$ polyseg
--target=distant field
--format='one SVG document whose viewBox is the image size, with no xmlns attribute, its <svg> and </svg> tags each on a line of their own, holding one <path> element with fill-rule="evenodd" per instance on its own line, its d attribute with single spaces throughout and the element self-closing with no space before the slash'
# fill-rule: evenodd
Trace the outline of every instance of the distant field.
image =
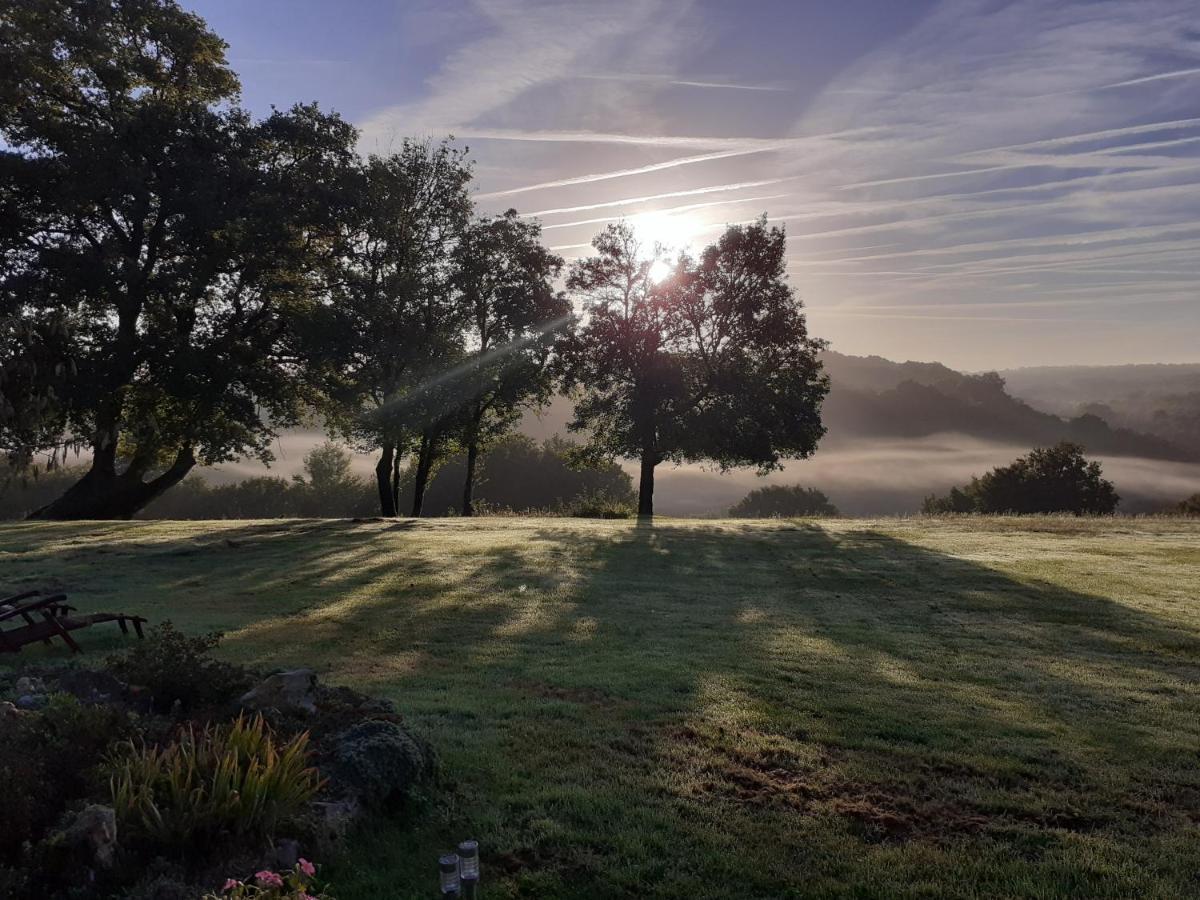
<svg viewBox="0 0 1200 900">
<path fill-rule="evenodd" d="M 333 875 L 340 900 L 433 896 L 435 853 L 470 835 L 482 841 L 486 898 L 518 897 L 1175 897 L 1200 895 L 1200 523 L 1177 520 L 857 520 L 813 522 L 657 521 L 654 526 L 558 519 L 0 525 L 0 588 L 61 587 L 84 609 L 120 608 L 196 630 L 226 629 L 226 652 L 267 666 L 313 665 L 327 678 L 389 696 L 441 752 L 447 780 L 445 801 L 408 828 L 366 834 Z M 120 639 L 99 629 L 81 638 L 97 656 Z"/>
</svg>

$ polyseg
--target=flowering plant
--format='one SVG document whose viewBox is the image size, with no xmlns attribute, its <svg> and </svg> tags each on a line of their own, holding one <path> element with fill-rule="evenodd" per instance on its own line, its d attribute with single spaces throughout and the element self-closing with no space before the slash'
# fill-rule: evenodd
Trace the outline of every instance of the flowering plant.
<svg viewBox="0 0 1200 900">
<path fill-rule="evenodd" d="M 294 869 L 286 873 L 280 873 L 267 869 L 261 870 L 245 881 L 232 878 L 227 879 L 220 894 L 206 894 L 203 900 L 248 900 L 252 898 L 270 898 L 274 900 L 330 900 L 329 896 L 320 892 L 314 893 L 313 879 L 316 873 L 316 865 L 301 857 Z"/>
</svg>

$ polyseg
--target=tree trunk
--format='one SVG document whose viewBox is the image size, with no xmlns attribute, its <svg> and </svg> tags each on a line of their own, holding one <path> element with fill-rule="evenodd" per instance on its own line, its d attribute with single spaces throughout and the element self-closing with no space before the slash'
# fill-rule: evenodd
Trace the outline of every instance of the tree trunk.
<svg viewBox="0 0 1200 900">
<path fill-rule="evenodd" d="M 480 403 L 476 402 L 473 407 L 472 412 L 471 428 L 468 438 L 466 469 L 462 509 L 462 516 L 471 517 L 474 513 L 473 495 L 476 469 L 479 451 L 478 440 L 480 428 L 484 413 Z"/>
<path fill-rule="evenodd" d="M 92 465 L 84 476 L 58 499 L 30 514 L 28 518 L 32 520 L 94 520 L 129 519 L 183 479 L 195 465 L 196 460 L 190 447 L 179 450 L 171 466 L 158 476 L 148 481 L 142 480 L 147 468 L 136 461 L 122 473 L 115 472 L 115 445 L 96 447 Z"/>
<path fill-rule="evenodd" d="M 473 496 L 474 481 L 478 455 L 478 442 L 472 439 L 467 447 L 466 475 L 463 498 L 462 515 L 467 518 L 474 515 Z"/>
<path fill-rule="evenodd" d="M 402 455 L 398 450 L 394 455 L 392 466 L 392 480 L 391 485 L 393 514 L 398 516 L 400 507 L 399 503 L 401 484 L 401 469 Z"/>
<path fill-rule="evenodd" d="M 434 453 L 434 440 L 424 433 L 421 440 L 418 454 L 417 465 L 414 477 L 414 490 L 412 516 L 418 519 L 422 514 L 423 498 L 428 479 L 431 471 Z"/>
<path fill-rule="evenodd" d="M 393 474 L 393 462 L 395 455 L 395 447 L 390 444 L 383 444 L 381 456 L 375 468 L 380 506 L 380 515 L 384 517 L 395 517 L 397 513 L 392 480 Z"/>
<path fill-rule="evenodd" d="M 657 454 L 648 449 L 644 449 L 641 456 L 641 462 L 638 505 L 638 518 L 653 518 L 653 500 L 655 467 L 657 463 Z"/>
</svg>

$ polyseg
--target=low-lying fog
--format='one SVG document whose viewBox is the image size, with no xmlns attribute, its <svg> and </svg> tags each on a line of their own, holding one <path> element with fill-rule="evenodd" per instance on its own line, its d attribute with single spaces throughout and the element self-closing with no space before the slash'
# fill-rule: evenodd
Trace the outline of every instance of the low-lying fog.
<svg viewBox="0 0 1200 900">
<path fill-rule="evenodd" d="M 656 476 L 655 510 L 663 515 L 720 516 L 752 488 L 771 483 L 800 484 L 823 490 L 844 514 L 857 515 L 911 513 L 919 510 L 922 499 L 931 493 L 942 493 L 995 466 L 1006 464 L 1028 451 L 1030 447 L 991 442 L 956 434 L 942 434 L 920 439 L 841 441 L 827 439 L 812 459 L 787 463 L 783 471 L 760 478 L 752 471 L 736 471 L 723 474 L 698 466 L 661 466 Z M 1153 512 L 1200 491 L 1200 464 L 1167 462 L 1138 458 L 1101 456 L 1105 477 L 1113 481 L 1122 497 L 1121 512 Z M 271 474 L 288 477 L 301 471 L 303 455 L 326 438 L 318 432 L 293 432 L 283 435 L 276 449 L 277 460 L 268 470 L 255 463 L 237 463 L 203 471 L 206 478 L 223 482 L 256 475 Z M 374 460 L 368 455 L 357 455 L 354 469 L 366 478 L 373 475 Z M 628 465 L 628 471 L 636 479 L 636 465 Z"/>
</svg>

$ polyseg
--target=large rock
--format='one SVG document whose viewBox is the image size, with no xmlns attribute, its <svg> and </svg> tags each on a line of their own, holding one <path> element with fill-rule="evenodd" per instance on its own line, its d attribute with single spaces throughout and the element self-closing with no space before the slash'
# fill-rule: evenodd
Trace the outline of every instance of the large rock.
<svg viewBox="0 0 1200 900">
<path fill-rule="evenodd" d="M 293 712 L 316 713 L 317 675 L 310 669 L 297 669 L 271 675 L 242 696 L 239 701 L 242 707 L 253 710 L 275 709 L 285 712 Z"/>
</svg>

